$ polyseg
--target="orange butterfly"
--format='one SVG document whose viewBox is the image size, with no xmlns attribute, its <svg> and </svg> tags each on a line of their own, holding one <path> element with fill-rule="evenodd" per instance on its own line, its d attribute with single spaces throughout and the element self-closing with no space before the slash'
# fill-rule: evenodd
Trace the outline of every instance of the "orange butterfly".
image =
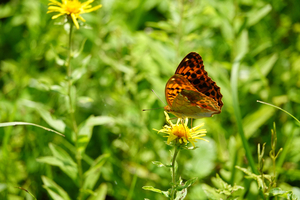
<svg viewBox="0 0 300 200">
<path fill-rule="evenodd" d="M 204 68 L 202 57 L 197 53 L 191 52 L 182 60 L 177 69 L 175 73 L 168 81 L 165 88 L 165 94 L 168 105 L 164 107 L 166 111 L 173 114 L 179 118 L 197 118 L 210 117 L 214 114 L 219 114 L 223 105 L 222 98 L 222 94 L 220 93 L 220 89 L 216 84 L 207 74 Z"/>
</svg>

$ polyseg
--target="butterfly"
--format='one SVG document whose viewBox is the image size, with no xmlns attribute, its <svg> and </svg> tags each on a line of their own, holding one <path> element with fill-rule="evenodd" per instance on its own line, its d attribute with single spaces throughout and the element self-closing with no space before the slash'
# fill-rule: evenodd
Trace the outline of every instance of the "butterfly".
<svg viewBox="0 0 300 200">
<path fill-rule="evenodd" d="M 177 68 L 175 73 L 168 81 L 165 88 L 165 94 L 168 105 L 164 107 L 165 111 L 173 114 L 179 118 L 197 118 L 210 117 L 214 114 L 219 114 L 223 105 L 222 98 L 222 94 L 220 93 L 220 89 L 217 85 L 208 75 L 204 68 L 202 57 L 196 52 L 191 52 L 183 59 Z"/>
</svg>

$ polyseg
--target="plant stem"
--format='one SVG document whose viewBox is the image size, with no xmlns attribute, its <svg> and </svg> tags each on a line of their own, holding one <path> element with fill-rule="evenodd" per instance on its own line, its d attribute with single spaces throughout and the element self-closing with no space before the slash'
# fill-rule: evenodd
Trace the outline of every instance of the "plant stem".
<svg viewBox="0 0 300 200">
<path fill-rule="evenodd" d="M 236 118 L 237 124 L 238 132 L 240 136 L 245 152 L 247 158 L 250 166 L 253 172 L 254 173 L 258 175 L 259 173 L 256 167 L 246 136 L 245 136 L 243 127 L 242 118 L 239 105 L 240 107 L 238 96 L 238 79 L 239 67 L 241 63 L 241 61 L 244 57 L 246 53 L 247 52 L 240 52 L 236 57 L 234 60 L 232 67 L 231 76 L 231 81 L 230 79 L 231 84 L 232 94 L 234 113 Z M 261 190 L 259 191 L 260 195 L 262 199 L 265 199 L 263 194 Z"/>
<path fill-rule="evenodd" d="M 72 72 L 70 64 L 72 55 L 71 56 L 72 44 L 72 40 L 73 24 L 74 23 L 70 22 L 69 38 L 68 55 L 68 59 L 66 64 L 67 66 L 67 73 L 68 89 L 67 94 L 68 92 L 69 105 L 69 109 L 71 121 L 74 133 L 75 133 L 75 144 L 77 152 L 76 151 L 76 156 L 77 166 L 79 177 L 79 193 L 78 200 L 81 200 L 82 198 L 82 188 L 83 182 L 82 169 L 81 158 L 82 160 L 81 154 L 78 147 L 78 129 L 74 113 L 75 113 L 75 111 L 73 107 L 72 94 L 71 95 L 72 83 L 72 76 L 71 78 Z"/>
<path fill-rule="evenodd" d="M 172 160 L 171 168 L 172 174 L 172 184 L 171 195 L 171 199 L 174 200 L 175 191 L 176 183 L 176 172 L 175 165 L 177 156 L 180 150 L 180 148 L 176 145 L 175 144 L 174 154 Z"/>
<path fill-rule="evenodd" d="M 72 41 L 73 23 L 70 23 L 69 38 L 68 54 L 67 69 L 68 90 L 68 94 L 70 110 L 71 119 L 74 132 L 76 133 L 76 140 L 77 138 L 77 124 L 74 115 L 74 111 L 72 99 L 71 92 L 72 84 L 71 69 L 70 65 L 71 57 Z"/>
</svg>

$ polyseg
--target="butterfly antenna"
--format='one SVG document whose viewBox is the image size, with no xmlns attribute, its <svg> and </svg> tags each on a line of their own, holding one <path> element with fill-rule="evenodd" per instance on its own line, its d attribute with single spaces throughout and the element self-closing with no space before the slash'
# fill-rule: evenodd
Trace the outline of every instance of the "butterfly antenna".
<svg viewBox="0 0 300 200">
<path fill-rule="evenodd" d="M 159 107 L 157 108 L 148 109 L 144 109 L 141 111 L 146 111 L 160 109 L 165 107 Z M 151 89 L 152 91 L 163 104 L 165 104 L 161 99 L 156 93 L 153 89 Z"/>
<path fill-rule="evenodd" d="M 151 89 L 152 91 L 163 104 L 165 104 L 162 100 L 153 89 Z"/>
<path fill-rule="evenodd" d="M 159 107 L 157 108 L 148 109 L 144 109 L 141 111 L 146 111 L 160 109 L 165 107 Z"/>
</svg>

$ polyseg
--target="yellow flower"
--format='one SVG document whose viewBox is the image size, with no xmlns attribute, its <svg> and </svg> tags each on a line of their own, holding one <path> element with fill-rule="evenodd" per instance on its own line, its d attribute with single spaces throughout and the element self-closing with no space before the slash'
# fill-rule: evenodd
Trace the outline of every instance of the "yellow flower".
<svg viewBox="0 0 300 200">
<path fill-rule="evenodd" d="M 205 124 L 203 123 L 193 128 L 189 129 L 187 125 L 188 121 L 188 118 L 186 118 L 184 123 L 182 123 L 184 119 L 179 118 L 176 124 L 173 124 L 170 120 L 170 118 L 167 112 L 164 112 L 166 116 L 166 120 L 169 125 L 165 125 L 162 130 L 156 130 L 159 132 L 165 133 L 169 136 L 165 136 L 163 137 L 168 137 L 167 142 L 169 145 L 172 141 L 177 140 L 181 145 L 182 143 L 187 144 L 189 141 L 195 148 L 195 144 L 197 138 L 198 139 L 203 140 L 208 142 L 209 141 L 203 138 L 201 138 L 207 135 L 204 133 L 207 133 L 206 129 L 203 129 L 197 130 Z"/>
<path fill-rule="evenodd" d="M 55 19 L 63 15 L 67 15 L 71 17 L 77 29 L 79 29 L 79 25 L 77 19 L 79 19 L 84 22 L 86 21 L 80 16 L 80 14 L 87 13 L 94 11 L 102 7 L 102 5 L 100 5 L 93 7 L 90 4 L 95 0 L 89 0 L 83 3 L 79 2 L 79 0 L 62 0 L 62 3 L 59 2 L 55 0 L 50 0 L 50 2 L 48 5 L 48 11 L 47 13 L 55 12 L 59 12 L 59 14 L 53 16 L 52 19 Z"/>
</svg>

